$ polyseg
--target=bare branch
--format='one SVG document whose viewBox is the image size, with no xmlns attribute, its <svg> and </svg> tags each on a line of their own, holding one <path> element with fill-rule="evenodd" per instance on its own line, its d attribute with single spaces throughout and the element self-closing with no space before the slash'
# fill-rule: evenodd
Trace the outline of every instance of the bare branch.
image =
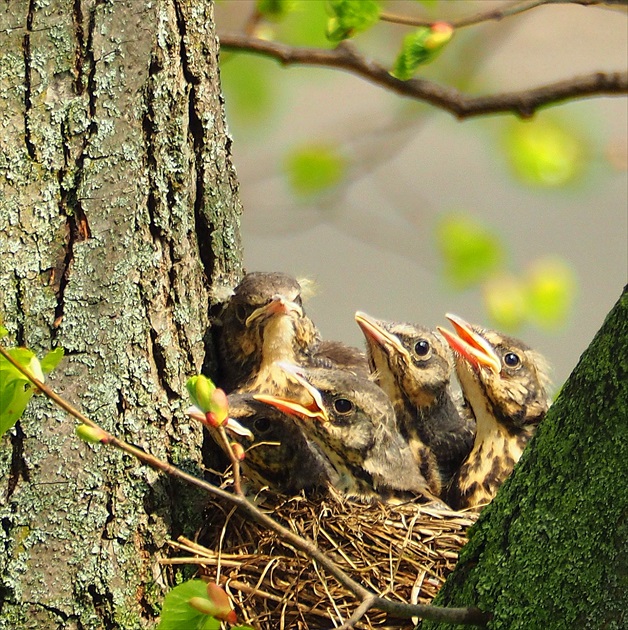
<svg viewBox="0 0 628 630">
<path fill-rule="evenodd" d="M 605 0 L 526 0 L 519 2 L 514 2 L 501 8 L 496 8 L 471 16 L 457 20 L 450 21 L 444 20 L 427 20 L 401 15 L 392 14 L 384 12 L 379 14 L 380 20 L 393 23 L 410 26 L 429 26 L 438 21 L 447 21 L 454 29 L 458 29 L 491 21 L 498 21 L 504 18 L 517 15 L 543 5 L 560 3 L 569 4 L 575 4 L 589 6 L 609 3 Z"/>
<path fill-rule="evenodd" d="M 234 494 L 223 490 L 131 445 L 109 433 L 62 398 L 49 387 L 31 375 L 28 370 L 17 362 L 1 345 L 0 354 L 25 376 L 40 391 L 69 414 L 84 424 L 102 431 L 104 438 L 102 442 L 113 446 L 135 457 L 144 464 L 182 480 L 234 505 L 259 524 L 275 532 L 284 540 L 314 560 L 360 601 L 363 602 L 358 608 L 362 615 L 370 608 L 376 608 L 400 618 L 410 618 L 415 616 L 439 622 L 468 625 L 486 625 L 492 616 L 476 608 L 445 608 L 428 605 L 413 605 L 390 601 L 377 596 L 354 580 L 339 567 L 309 539 L 301 537 L 284 527 L 260 510 L 243 495 Z"/>
<path fill-rule="evenodd" d="M 542 106 L 553 105 L 568 100 L 593 96 L 625 94 L 628 90 L 628 72 L 598 72 L 569 79 L 526 90 L 481 96 L 470 96 L 450 87 L 442 86 L 434 82 L 418 78 L 402 81 L 392 76 L 387 69 L 376 62 L 360 55 L 350 44 L 343 42 L 332 50 L 296 47 L 233 33 L 226 33 L 219 36 L 222 49 L 243 51 L 273 58 L 285 65 L 306 65 L 330 67 L 344 70 L 406 97 L 428 102 L 451 113 L 460 119 L 496 113 L 512 113 L 523 118 L 529 118 Z"/>
</svg>

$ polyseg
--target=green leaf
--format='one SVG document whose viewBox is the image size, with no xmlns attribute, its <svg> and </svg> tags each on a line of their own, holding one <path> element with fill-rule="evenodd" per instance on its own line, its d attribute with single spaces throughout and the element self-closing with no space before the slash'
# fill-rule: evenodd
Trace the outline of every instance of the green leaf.
<svg viewBox="0 0 628 630">
<path fill-rule="evenodd" d="M 64 355 L 64 349 L 60 347 L 48 352 L 41 361 L 41 368 L 44 374 L 50 373 L 60 362 Z"/>
<path fill-rule="evenodd" d="M 334 41 L 340 41 L 351 37 L 372 27 L 379 19 L 379 4 L 374 0 L 329 0 L 328 5 L 331 16 L 328 20 L 326 34 L 329 40 Z"/>
<path fill-rule="evenodd" d="M 461 289 L 475 285 L 485 280 L 499 268 L 504 258 L 503 250 L 498 238 L 483 226 L 467 216 L 452 214 L 443 218 L 437 227 L 437 242 L 445 267 L 445 274 L 454 286 Z"/>
<path fill-rule="evenodd" d="M 184 628 L 188 630 L 219 630 L 221 622 L 196 610 L 189 605 L 189 600 L 194 597 L 207 598 L 207 585 L 204 581 L 196 579 L 187 581 L 177 586 L 166 594 L 164 601 L 158 630 L 180 630 Z"/>
<path fill-rule="evenodd" d="M 257 0 L 257 11 L 267 19 L 277 21 L 281 20 L 287 15 L 294 10 L 297 4 L 294 0 Z"/>
<path fill-rule="evenodd" d="M 448 23 L 441 22 L 428 26 L 423 26 L 406 36 L 403 41 L 401 50 L 398 55 L 390 74 L 401 80 L 408 80 L 413 77 L 418 67 L 433 60 L 451 39 L 453 35 L 453 29 Z"/>
<path fill-rule="evenodd" d="M 506 149 L 511 166 L 516 176 L 527 184 L 543 187 L 562 187 L 579 178 L 584 167 L 584 147 L 582 142 L 574 133 L 570 132 L 551 120 L 535 118 L 529 121 L 516 121 L 508 127 L 506 135 Z"/>
<path fill-rule="evenodd" d="M 22 415 L 28 403 L 35 390 L 25 381 L 18 379 L 9 380 L 5 378 L 6 372 L 0 369 L 0 436 L 12 427 Z"/>
<path fill-rule="evenodd" d="M 346 171 L 346 162 L 336 149 L 328 146 L 309 145 L 292 151 L 286 158 L 286 169 L 290 185 L 295 193 L 304 196 L 309 196 L 323 192 L 338 184 L 344 176 Z"/>
<path fill-rule="evenodd" d="M 14 366 L 4 357 L 0 355 L 0 436 L 12 427 L 21 416 L 35 390 L 31 382 Z M 44 375 L 39 361 L 33 352 L 25 348 L 12 348 L 7 350 L 11 357 L 24 367 L 37 379 L 43 383 Z"/>
<path fill-rule="evenodd" d="M 522 280 L 510 274 L 499 274 L 486 282 L 483 288 L 483 293 L 486 307 L 489 315 L 498 328 L 510 331 L 516 331 L 528 318 L 528 307 L 526 285 Z"/>
<path fill-rule="evenodd" d="M 8 331 L 4 326 L 0 325 L 0 339 L 8 334 Z"/>
<path fill-rule="evenodd" d="M 526 274 L 527 288 L 531 319 L 540 326 L 547 329 L 555 329 L 565 323 L 572 310 L 577 290 L 577 279 L 574 271 L 565 261 L 557 257 L 547 257 L 535 261 L 528 270 Z"/>
<path fill-rule="evenodd" d="M 108 441 L 108 434 L 103 430 L 98 427 L 92 427 L 88 425 L 82 424 L 76 427 L 75 432 L 79 438 L 89 443 L 102 443 Z"/>
</svg>

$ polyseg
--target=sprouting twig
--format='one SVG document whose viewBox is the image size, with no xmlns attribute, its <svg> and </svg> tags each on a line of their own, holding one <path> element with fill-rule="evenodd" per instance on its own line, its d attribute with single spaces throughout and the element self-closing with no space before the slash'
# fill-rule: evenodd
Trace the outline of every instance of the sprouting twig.
<svg viewBox="0 0 628 630">
<path fill-rule="evenodd" d="M 17 362 L 1 345 L 0 353 L 46 396 L 73 417 L 88 426 L 99 430 L 103 434 L 102 443 L 111 445 L 135 457 L 144 464 L 173 476 L 235 505 L 254 521 L 266 528 L 275 532 L 285 541 L 314 560 L 330 574 L 362 603 L 358 609 L 376 608 L 400 618 L 408 618 L 416 616 L 433 621 L 469 625 L 486 625 L 492 615 L 474 607 L 466 608 L 446 608 L 429 605 L 413 605 L 390 601 L 377 596 L 350 577 L 310 540 L 302 537 L 282 526 L 260 510 L 244 496 L 227 492 L 172 465 L 130 444 L 106 431 L 58 395 L 49 387 L 31 375 L 28 370 Z"/>
<path fill-rule="evenodd" d="M 524 90 L 480 96 L 471 96 L 451 87 L 447 87 L 425 79 L 415 78 L 405 81 L 393 77 L 385 67 L 363 56 L 347 42 L 342 42 L 333 50 L 289 46 L 282 43 L 260 39 L 236 33 L 224 33 L 219 36 L 222 49 L 243 51 L 273 58 L 285 65 L 306 65 L 330 67 L 344 70 L 406 97 L 428 102 L 453 114 L 460 119 L 496 113 L 513 113 L 523 118 L 530 118 L 540 107 L 559 103 L 567 100 L 592 96 L 625 94 L 628 90 L 628 72 L 597 72 Z"/>
</svg>

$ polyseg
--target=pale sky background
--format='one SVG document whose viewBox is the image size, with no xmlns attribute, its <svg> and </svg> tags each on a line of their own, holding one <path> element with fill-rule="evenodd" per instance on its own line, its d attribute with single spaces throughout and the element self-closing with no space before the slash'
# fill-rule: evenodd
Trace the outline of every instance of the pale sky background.
<svg viewBox="0 0 628 630">
<path fill-rule="evenodd" d="M 432 326 L 445 324 L 444 312 L 451 311 L 475 323 L 489 324 L 479 291 L 456 292 L 445 284 L 435 248 L 434 227 L 439 214 L 459 208 L 492 227 L 503 238 L 515 270 L 534 258 L 553 253 L 566 259 L 577 273 L 580 289 L 571 319 L 562 330 L 550 333 L 528 325 L 515 334 L 545 354 L 553 366 L 557 386 L 565 380 L 621 292 L 628 276 L 628 181 L 625 169 L 606 158 L 611 151 L 620 163 L 626 159 L 628 108 L 625 97 L 587 99 L 548 110 L 587 137 L 591 160 L 584 181 L 565 190 L 531 188 L 513 178 L 499 143 L 511 116 L 482 117 L 460 122 L 444 111 L 422 108 L 423 115 L 403 116 L 413 106 L 409 101 L 348 74 L 328 69 L 289 67 L 277 117 L 263 126 L 243 128 L 229 114 L 228 92 L 226 106 L 244 211 L 242 225 L 246 270 L 276 270 L 315 279 L 319 293 L 307 303 L 307 310 L 325 336 L 363 347 L 363 338 L 352 316 L 359 309 L 379 318 L 410 321 Z M 477 70 L 470 91 L 482 93 L 523 89 L 593 71 L 625 71 L 628 54 L 627 14 L 599 7 L 542 6 L 523 15 L 480 26 L 488 41 L 508 29 Z M 295 144 L 314 140 L 341 141 L 347 154 L 367 162 L 368 169 L 355 170 L 351 184 L 325 206 L 296 203 L 280 173 L 284 154 Z M 217 31 L 236 29 L 244 1 L 217 8 Z M 468 15 L 500 2 L 448 2 L 446 9 L 452 15 Z M 417 11 L 415 2 L 400 3 L 397 8 Z M 406 30 L 390 30 L 391 41 L 397 41 Z"/>
</svg>

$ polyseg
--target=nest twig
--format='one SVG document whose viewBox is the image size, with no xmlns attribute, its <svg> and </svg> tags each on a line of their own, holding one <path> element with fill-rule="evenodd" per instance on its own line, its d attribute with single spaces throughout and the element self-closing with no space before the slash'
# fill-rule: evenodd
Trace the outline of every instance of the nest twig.
<svg viewBox="0 0 628 630">
<path fill-rule="evenodd" d="M 365 505 L 345 500 L 331 494 L 315 498 L 287 497 L 265 490 L 256 496 L 258 507 L 295 533 L 312 540 L 347 573 L 376 593 L 397 601 L 416 604 L 429 604 L 456 563 L 459 550 L 466 541 L 465 531 L 477 518 L 477 514 L 456 512 L 410 502 L 398 505 L 380 504 Z M 283 541 L 274 533 L 243 517 L 224 501 L 212 500 L 209 506 L 206 530 L 200 534 L 205 546 L 183 539 L 173 545 L 190 556 L 169 560 L 170 564 L 193 563 L 202 567 L 201 572 L 224 584 L 239 608 L 239 619 L 261 630 L 295 629 L 316 630 L 340 625 L 352 615 L 358 603 L 333 577 L 328 576 L 310 559 Z M 392 620 L 383 612 L 371 609 L 357 624 L 356 628 L 411 627 L 410 621 Z"/>
</svg>

